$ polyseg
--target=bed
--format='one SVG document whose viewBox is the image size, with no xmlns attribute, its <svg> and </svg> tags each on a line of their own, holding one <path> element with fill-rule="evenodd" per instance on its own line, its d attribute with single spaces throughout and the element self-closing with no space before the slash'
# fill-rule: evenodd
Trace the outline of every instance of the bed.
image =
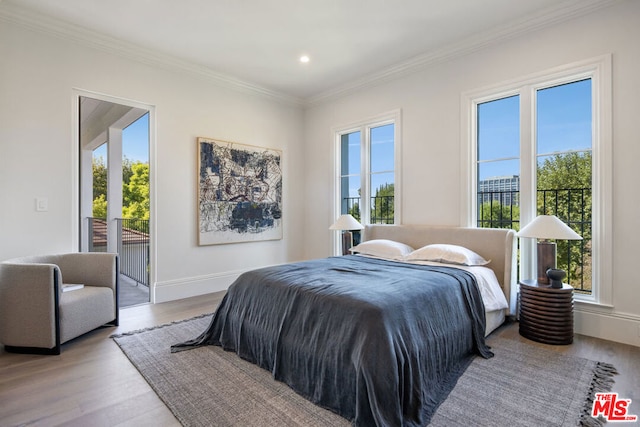
<svg viewBox="0 0 640 427">
<path fill-rule="evenodd" d="M 509 305 L 506 310 L 494 310 L 486 312 L 486 336 L 503 323 L 506 315 L 515 314 L 516 297 L 512 290 L 516 290 L 516 231 L 503 229 L 452 227 L 442 227 L 422 225 L 367 225 L 364 234 L 366 240 L 381 239 L 387 239 L 405 243 L 415 248 L 419 248 L 429 244 L 444 243 L 463 246 L 482 255 L 486 259 L 492 261 L 485 266 L 493 271 Z"/>
<path fill-rule="evenodd" d="M 193 340 L 171 346 L 174 352 L 206 345 L 218 345 L 271 372 L 274 378 L 287 384 L 298 393 L 315 403 L 339 414 L 359 426 L 417 426 L 426 424 L 474 357 L 491 357 L 492 353 L 484 341 L 485 336 L 501 324 L 509 307 L 488 311 L 473 268 L 424 261 L 408 262 L 403 259 L 390 259 L 361 254 L 306 261 L 258 269 L 242 274 L 230 287 L 207 329 Z M 371 225 L 364 229 L 364 242 L 390 241 L 416 249 L 431 244 L 444 244 L 464 247 L 492 262 L 479 268 L 489 271 L 508 300 L 514 280 L 515 232 L 507 230 L 398 225 L 394 226 Z"/>
</svg>

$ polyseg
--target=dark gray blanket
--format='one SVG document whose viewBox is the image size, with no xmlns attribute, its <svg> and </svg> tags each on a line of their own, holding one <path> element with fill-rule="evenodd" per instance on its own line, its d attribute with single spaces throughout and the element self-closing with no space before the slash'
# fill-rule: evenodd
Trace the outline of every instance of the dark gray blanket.
<svg viewBox="0 0 640 427">
<path fill-rule="evenodd" d="M 195 339 L 172 347 L 173 352 L 203 345 L 219 345 L 272 372 L 273 376 L 313 402 L 336 412 L 360 426 L 422 426 L 427 424 L 438 406 L 446 397 L 475 354 L 492 357 L 484 341 L 485 317 L 481 296 L 473 275 L 465 271 L 448 267 L 416 266 L 357 256 L 344 256 L 295 263 L 255 270 L 242 274 L 230 287 L 206 331 Z"/>
</svg>

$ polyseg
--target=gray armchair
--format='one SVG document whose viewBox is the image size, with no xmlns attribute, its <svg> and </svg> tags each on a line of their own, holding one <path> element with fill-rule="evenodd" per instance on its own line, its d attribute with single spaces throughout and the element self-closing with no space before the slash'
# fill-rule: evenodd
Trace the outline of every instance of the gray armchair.
<svg viewBox="0 0 640 427">
<path fill-rule="evenodd" d="M 106 253 L 71 253 L 63 254 L 26 257 L 0 262 L 0 341 L 8 352 L 42 354 L 60 354 L 61 344 L 106 324 L 117 326 L 119 321 L 118 312 L 118 258 L 116 254 Z M 82 288 L 63 293 L 63 284 L 83 284 Z"/>
</svg>

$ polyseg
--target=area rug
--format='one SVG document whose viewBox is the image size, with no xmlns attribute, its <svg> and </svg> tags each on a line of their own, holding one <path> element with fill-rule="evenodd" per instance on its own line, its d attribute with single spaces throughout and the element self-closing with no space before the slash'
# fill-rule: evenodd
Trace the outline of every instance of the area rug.
<svg viewBox="0 0 640 427">
<path fill-rule="evenodd" d="M 350 422 L 332 412 L 315 405 L 293 392 L 287 385 L 273 380 L 269 372 L 239 358 L 235 353 L 227 352 L 216 346 L 208 346 L 176 353 L 170 353 L 170 345 L 193 338 L 201 333 L 210 322 L 211 314 L 150 329 L 113 336 L 114 340 L 183 426 L 341 426 L 349 426 Z M 589 417 L 595 392 L 610 391 L 615 371 L 612 365 L 559 354 L 539 346 L 499 337 L 490 337 L 488 342 L 495 354 L 493 359 L 475 358 L 431 420 L 431 426 L 555 426 L 600 425 L 602 421 Z"/>
</svg>

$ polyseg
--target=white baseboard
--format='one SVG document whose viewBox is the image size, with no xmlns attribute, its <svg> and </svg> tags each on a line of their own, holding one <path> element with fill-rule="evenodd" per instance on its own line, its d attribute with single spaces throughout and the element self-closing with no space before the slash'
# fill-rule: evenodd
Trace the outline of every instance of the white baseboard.
<svg viewBox="0 0 640 427">
<path fill-rule="evenodd" d="M 631 345 L 640 347 L 640 317 L 633 315 L 614 313 L 604 313 L 582 306 L 574 310 L 574 332 L 578 334 L 590 336 L 602 339 Z"/>
<path fill-rule="evenodd" d="M 232 271 L 202 276 L 186 278 L 162 282 L 156 282 L 152 301 L 155 303 L 161 303 L 221 291 L 226 291 L 228 288 L 243 271 Z"/>
</svg>

